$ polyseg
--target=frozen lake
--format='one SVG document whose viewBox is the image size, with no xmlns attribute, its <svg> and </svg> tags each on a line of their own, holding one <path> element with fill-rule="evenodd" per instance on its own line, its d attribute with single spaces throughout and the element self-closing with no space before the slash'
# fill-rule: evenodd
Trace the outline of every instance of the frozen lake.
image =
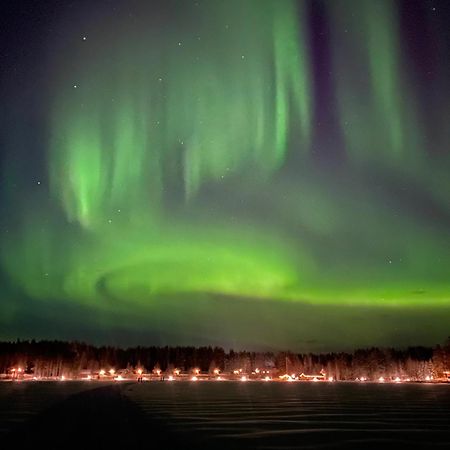
<svg viewBox="0 0 450 450">
<path fill-rule="evenodd" d="M 0 383 L 0 437 L 10 444 L 43 442 L 49 448 L 58 448 L 63 440 L 79 444 L 132 444 L 148 446 L 151 442 L 168 445 L 180 445 L 184 448 L 239 449 L 340 448 L 344 449 L 393 448 L 450 448 L 450 385 L 414 384 L 298 383 L 231 382 L 167 382 L 102 384 L 95 382 L 44 382 L 40 383 Z"/>
</svg>

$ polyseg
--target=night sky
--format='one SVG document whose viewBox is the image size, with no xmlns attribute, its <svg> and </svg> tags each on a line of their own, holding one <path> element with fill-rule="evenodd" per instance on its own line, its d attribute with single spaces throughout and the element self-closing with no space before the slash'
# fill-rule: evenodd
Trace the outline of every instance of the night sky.
<svg viewBox="0 0 450 450">
<path fill-rule="evenodd" d="M 288 0 L 36 1 L 1 1 L 0 96 L 0 339 L 31 338 L 77 339 L 110 344 L 214 344 L 235 348 L 325 351 L 375 345 L 399 346 L 442 343 L 450 333 L 450 5 L 447 0 L 399 1 L 375 0 L 292 1 Z"/>
</svg>

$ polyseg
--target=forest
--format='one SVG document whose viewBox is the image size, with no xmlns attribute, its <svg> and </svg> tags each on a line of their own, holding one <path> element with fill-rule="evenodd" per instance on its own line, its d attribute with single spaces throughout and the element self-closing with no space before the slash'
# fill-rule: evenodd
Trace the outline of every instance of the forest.
<svg viewBox="0 0 450 450">
<path fill-rule="evenodd" d="M 113 368 L 116 372 L 123 371 L 134 373 L 138 370 L 148 373 L 171 373 L 176 370 L 180 373 L 190 373 L 194 370 L 209 375 L 219 370 L 222 374 L 237 372 L 245 374 L 269 373 L 273 376 L 288 374 L 317 374 L 322 373 L 335 380 L 377 380 L 381 377 L 387 380 L 397 378 L 410 381 L 437 380 L 447 380 L 450 368 L 450 339 L 443 345 L 438 345 L 432 348 L 417 346 L 404 349 L 376 348 L 359 349 L 352 352 L 323 353 L 319 354 L 283 351 L 277 352 L 261 352 L 225 350 L 219 347 L 206 346 L 202 347 L 184 346 L 171 347 L 141 346 L 126 348 L 107 346 L 95 346 L 80 342 L 20 340 L 12 342 L 0 342 L 0 373 L 6 375 L 19 368 L 25 374 L 43 378 L 61 377 L 78 377 L 80 373 L 95 373 Z"/>
</svg>

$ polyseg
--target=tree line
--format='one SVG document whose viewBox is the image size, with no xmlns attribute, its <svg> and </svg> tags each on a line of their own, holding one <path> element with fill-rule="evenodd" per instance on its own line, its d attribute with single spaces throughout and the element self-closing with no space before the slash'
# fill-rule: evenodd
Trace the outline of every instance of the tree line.
<svg viewBox="0 0 450 450">
<path fill-rule="evenodd" d="M 315 353 L 297 353 L 286 351 L 276 352 L 226 351 L 222 348 L 209 346 L 199 347 L 188 346 L 164 347 L 151 346 L 147 347 L 139 346 L 124 349 L 110 346 L 95 346 L 80 342 L 20 340 L 12 342 L 0 342 L 0 373 L 10 373 L 12 369 L 20 367 L 23 372 L 39 377 L 78 376 L 81 371 L 97 372 L 110 369 L 135 371 L 139 368 L 146 372 L 156 371 L 169 372 L 177 369 L 183 372 L 190 372 L 195 369 L 211 374 L 217 369 L 224 372 L 240 371 L 247 374 L 270 371 L 273 375 L 290 374 L 317 374 L 321 372 L 336 380 L 350 380 L 359 379 L 376 380 L 382 377 L 418 380 L 447 378 L 446 372 L 450 370 L 450 338 L 446 344 L 432 348 L 419 346 L 406 348 L 402 350 L 390 348 L 375 348 L 359 349 L 352 352 Z"/>
</svg>

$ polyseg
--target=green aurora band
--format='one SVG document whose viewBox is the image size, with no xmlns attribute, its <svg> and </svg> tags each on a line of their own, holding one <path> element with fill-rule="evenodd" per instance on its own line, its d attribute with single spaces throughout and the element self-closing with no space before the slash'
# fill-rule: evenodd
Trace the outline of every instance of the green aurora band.
<svg viewBox="0 0 450 450">
<path fill-rule="evenodd" d="M 332 38 L 332 59 L 339 124 L 345 146 L 344 162 L 337 167 L 322 166 L 314 160 L 313 123 L 315 100 L 307 11 L 302 2 L 261 0 L 237 1 L 207 1 L 199 7 L 187 2 L 178 3 L 179 13 L 168 22 L 151 19 L 145 5 L 132 23 L 105 16 L 100 28 L 94 20 L 86 26 L 86 42 L 68 27 L 64 51 L 52 62 L 46 153 L 47 176 L 41 186 L 26 187 L 16 155 L 27 150 L 22 137 L 11 132 L 10 154 L 4 167 L 6 209 L 10 226 L 1 236 L 1 266 L 8 279 L 10 299 L 0 304 L 0 313 L 9 321 L 22 312 L 17 292 L 45 308 L 58 304 L 79 304 L 92 311 L 101 326 L 109 326 L 109 313 L 121 314 L 121 325 L 171 323 L 169 308 L 207 299 L 250 302 L 255 309 L 265 302 L 385 308 L 448 307 L 450 303 L 449 201 L 448 156 L 433 159 L 426 156 L 426 140 L 407 62 L 403 61 L 395 2 L 359 1 L 349 16 L 345 0 L 332 1 L 327 9 Z M 412 194 L 426 192 L 417 208 L 403 192 L 404 185 L 414 186 Z M 430 219 L 427 207 L 430 198 L 445 220 Z M 196 327 L 196 318 L 189 318 L 187 327 Z"/>
</svg>

